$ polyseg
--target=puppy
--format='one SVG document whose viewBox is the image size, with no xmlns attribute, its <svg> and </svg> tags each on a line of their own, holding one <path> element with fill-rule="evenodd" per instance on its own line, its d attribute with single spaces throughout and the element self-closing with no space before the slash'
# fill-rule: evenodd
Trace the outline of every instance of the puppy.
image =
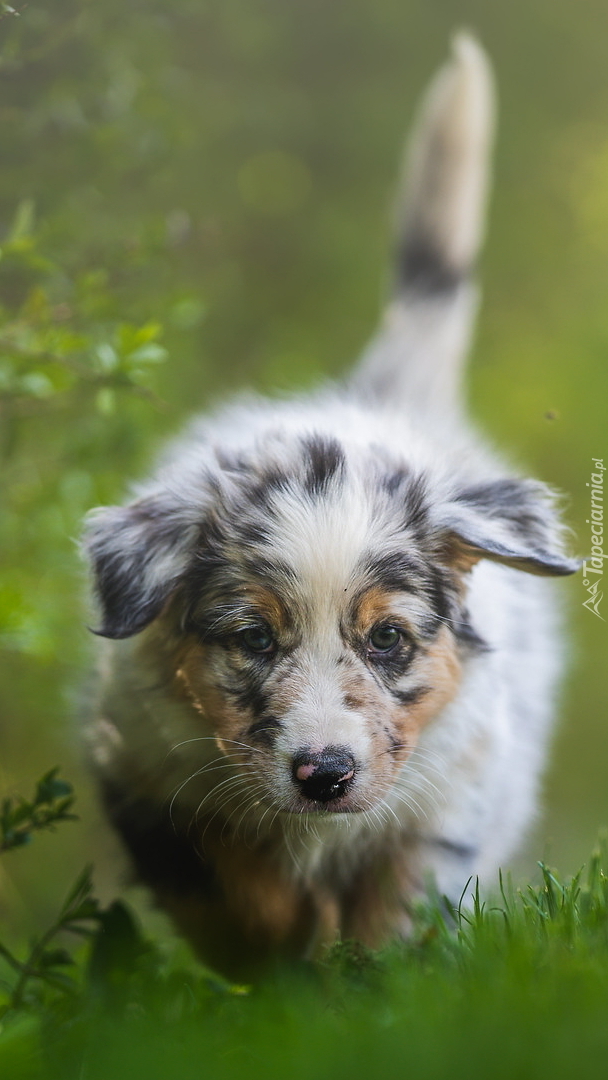
<svg viewBox="0 0 608 1080">
<path fill-rule="evenodd" d="M 533 814 L 560 660 L 551 593 L 543 577 L 571 574 L 578 564 L 564 554 L 553 495 L 543 484 L 514 475 L 466 424 L 460 392 L 460 371 L 477 302 L 472 272 L 482 230 L 492 119 L 491 81 L 484 55 L 473 39 L 461 35 L 425 99 L 412 144 L 397 237 L 393 294 L 378 334 L 346 382 L 290 402 L 242 399 L 211 419 L 196 422 L 127 506 L 98 509 L 90 515 L 84 546 L 94 569 L 103 638 L 97 700 L 88 736 L 107 812 L 125 842 L 137 874 L 206 961 L 229 974 L 243 974 L 274 958 L 311 956 L 338 937 L 356 938 L 372 947 L 409 931 L 412 903 L 431 884 L 456 902 L 471 875 L 487 879 L 514 850 Z"/>
</svg>

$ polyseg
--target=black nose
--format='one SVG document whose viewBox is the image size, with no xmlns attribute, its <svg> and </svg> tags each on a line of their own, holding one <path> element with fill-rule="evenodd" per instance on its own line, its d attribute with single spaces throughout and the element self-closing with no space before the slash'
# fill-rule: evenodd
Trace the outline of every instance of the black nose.
<svg viewBox="0 0 608 1080">
<path fill-rule="evenodd" d="M 304 750 L 293 756 L 292 775 L 302 794 L 309 800 L 324 803 L 337 799 L 344 795 L 352 785 L 355 773 L 355 762 L 353 757 L 344 747 L 328 747 L 319 754 Z"/>
</svg>

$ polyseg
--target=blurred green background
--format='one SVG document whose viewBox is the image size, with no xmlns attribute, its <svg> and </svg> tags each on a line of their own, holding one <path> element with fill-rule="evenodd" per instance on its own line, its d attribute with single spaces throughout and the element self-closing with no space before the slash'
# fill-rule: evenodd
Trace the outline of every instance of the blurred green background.
<svg viewBox="0 0 608 1080">
<path fill-rule="evenodd" d="M 0 449 L 2 456 L 0 604 L 0 793 L 30 792 L 37 777 L 57 763 L 78 788 L 81 822 L 41 840 L 35 860 L 22 853 L 0 868 L 0 917 L 20 933 L 45 919 L 85 860 L 96 860 L 99 891 L 114 889 L 112 849 L 100 833 L 94 797 L 82 760 L 77 721 L 87 703 L 87 675 L 93 651 L 86 625 L 85 582 L 76 547 L 82 515 L 93 505 L 122 499 L 129 480 L 142 474 L 160 443 L 193 411 L 248 383 L 264 390 L 305 387 L 345 369 L 375 326 L 384 278 L 390 199 L 404 132 L 422 87 L 445 56 L 451 31 L 464 25 L 476 31 L 493 59 L 499 89 L 500 119 L 489 235 L 482 266 L 484 300 L 472 365 L 471 394 L 476 418 L 514 460 L 567 493 L 568 516 L 586 553 L 590 457 L 608 457 L 608 5 L 602 0 L 461 0 L 104 0 L 104 4 L 75 0 L 0 5 Z M 546 855 L 568 873 L 584 861 L 600 827 L 608 824 L 607 625 L 581 605 L 586 596 L 580 577 L 555 585 L 563 597 L 569 631 L 561 714 L 541 817 L 521 868 Z"/>
</svg>

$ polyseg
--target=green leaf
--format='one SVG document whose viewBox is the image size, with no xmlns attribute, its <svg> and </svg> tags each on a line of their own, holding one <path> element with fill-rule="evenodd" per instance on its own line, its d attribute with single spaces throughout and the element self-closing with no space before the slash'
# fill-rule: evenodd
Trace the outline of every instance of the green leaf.
<svg viewBox="0 0 608 1080">
<path fill-rule="evenodd" d="M 119 355 L 114 346 L 107 342 L 103 342 L 95 347 L 93 354 L 97 362 L 97 366 L 100 371 L 104 373 L 110 373 L 114 371 L 119 367 L 120 361 Z"/>
<path fill-rule="evenodd" d="M 61 797 L 73 795 L 73 788 L 70 783 L 62 779 L 58 778 L 59 766 L 56 766 L 46 774 L 37 784 L 35 800 L 36 805 L 48 804 Z"/>
<path fill-rule="evenodd" d="M 45 969 L 51 968 L 57 966 L 70 966 L 74 964 L 71 954 L 64 948 L 45 949 L 38 959 L 38 964 L 40 968 Z"/>
<path fill-rule="evenodd" d="M 5 850 L 12 849 L 24 846 L 31 842 L 31 834 L 27 832 L 15 832 L 11 830 L 7 830 L 4 834 L 3 839 L 3 847 Z"/>
<path fill-rule="evenodd" d="M 50 969 L 49 971 L 40 971 L 40 977 L 46 982 L 52 986 L 64 992 L 71 993 L 77 992 L 79 988 L 79 983 L 65 973 Z"/>
<path fill-rule="evenodd" d="M 67 896 L 61 909 L 61 917 L 69 916 L 71 918 L 73 917 L 72 912 L 76 910 L 86 901 L 88 901 L 93 890 L 92 873 L 92 864 L 87 864 L 78 876 L 75 882 Z"/>
<path fill-rule="evenodd" d="M 130 324 L 124 323 L 119 326 L 117 332 L 117 341 L 118 349 L 122 355 L 129 355 L 138 348 L 154 341 L 162 332 L 162 326 L 157 322 L 152 321 L 137 327 Z"/>
<path fill-rule="evenodd" d="M 168 355 L 168 350 L 159 344 L 151 342 L 145 345 L 140 346 L 128 354 L 128 369 L 131 365 L 142 364 L 157 364 L 166 360 Z"/>
<path fill-rule="evenodd" d="M 69 911 L 69 922 L 78 920 L 97 919 L 100 917 L 99 908 L 99 903 L 96 899 L 92 897 L 85 900 Z M 72 929 L 67 923 L 66 928 Z"/>
</svg>

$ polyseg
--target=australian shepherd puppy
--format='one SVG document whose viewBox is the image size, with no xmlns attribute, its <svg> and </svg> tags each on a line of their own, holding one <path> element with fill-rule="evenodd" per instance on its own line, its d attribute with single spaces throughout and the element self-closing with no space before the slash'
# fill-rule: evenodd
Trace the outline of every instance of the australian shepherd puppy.
<svg viewBox="0 0 608 1080">
<path fill-rule="evenodd" d="M 493 114 L 489 68 L 477 43 L 462 34 L 425 98 L 412 142 L 399 218 L 393 291 L 380 330 L 346 381 L 288 402 L 243 398 L 211 419 L 197 420 L 126 506 L 98 509 L 90 515 L 85 544 L 95 575 L 103 647 L 95 713 L 89 728 L 91 753 L 109 816 L 125 843 L 136 871 L 204 960 L 229 973 L 248 971 L 270 957 L 314 955 L 324 943 L 351 936 L 373 947 L 409 930 L 412 903 L 430 884 L 456 901 L 471 876 L 490 877 L 518 844 L 534 810 L 560 660 L 551 592 L 543 577 L 571 574 L 578 565 L 564 554 L 553 495 L 542 483 L 516 475 L 465 423 L 459 376 L 477 301 L 472 272 L 481 237 Z"/>
</svg>

